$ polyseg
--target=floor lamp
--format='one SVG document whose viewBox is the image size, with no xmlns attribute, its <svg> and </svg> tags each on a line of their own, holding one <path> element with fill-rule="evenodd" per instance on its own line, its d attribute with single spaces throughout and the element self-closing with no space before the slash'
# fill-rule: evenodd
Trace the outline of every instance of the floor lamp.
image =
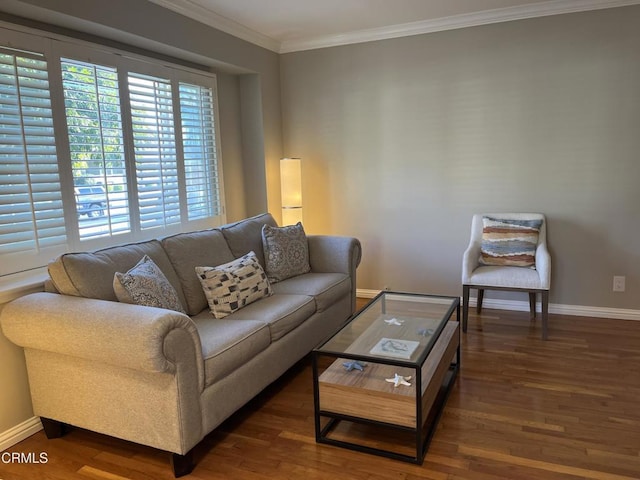
<svg viewBox="0 0 640 480">
<path fill-rule="evenodd" d="M 293 225 L 298 222 L 302 222 L 302 190 L 301 167 L 301 158 L 282 158 L 280 161 L 281 187 L 282 219 L 282 225 Z"/>
</svg>

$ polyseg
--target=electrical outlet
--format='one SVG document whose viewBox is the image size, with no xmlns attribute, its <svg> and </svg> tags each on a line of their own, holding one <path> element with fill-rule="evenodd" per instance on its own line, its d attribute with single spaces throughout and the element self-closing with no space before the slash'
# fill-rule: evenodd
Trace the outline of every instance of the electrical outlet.
<svg viewBox="0 0 640 480">
<path fill-rule="evenodd" d="M 624 292 L 625 290 L 625 285 L 626 277 L 624 276 L 614 276 L 613 279 L 613 291 L 616 292 Z"/>
</svg>

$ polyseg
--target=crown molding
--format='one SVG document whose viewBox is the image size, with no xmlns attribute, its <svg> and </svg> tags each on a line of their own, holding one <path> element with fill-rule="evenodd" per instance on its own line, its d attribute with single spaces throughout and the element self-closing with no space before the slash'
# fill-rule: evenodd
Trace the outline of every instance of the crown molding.
<svg viewBox="0 0 640 480">
<path fill-rule="evenodd" d="M 286 53 L 388 39 L 491 24 L 531 18 L 618 7 L 640 4 L 640 0 L 553 0 L 545 2 L 519 6 L 502 8 L 408 23 L 350 32 L 343 34 L 318 37 L 311 39 L 292 40 L 282 42 L 279 53 Z"/>
<path fill-rule="evenodd" d="M 277 53 L 287 53 L 395 38 L 484 25 L 531 18 L 635 5 L 640 4 L 640 0 L 552 0 L 533 4 L 502 8 L 408 23 L 349 32 L 342 34 L 322 36 L 308 39 L 288 40 L 281 42 L 253 30 L 201 6 L 191 0 L 148 0 L 153 3 L 205 24 L 246 41 Z"/>
<path fill-rule="evenodd" d="M 255 31 L 241 24 L 216 13 L 197 4 L 190 0 L 148 0 L 151 2 L 185 16 L 210 26 L 241 39 L 277 53 L 279 52 L 281 45 L 279 41 Z"/>
</svg>

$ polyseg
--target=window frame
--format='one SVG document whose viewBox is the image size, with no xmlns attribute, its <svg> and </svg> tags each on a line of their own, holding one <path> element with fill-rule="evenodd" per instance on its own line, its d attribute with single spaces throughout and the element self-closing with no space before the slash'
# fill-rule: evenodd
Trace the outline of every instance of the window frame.
<svg viewBox="0 0 640 480">
<path fill-rule="evenodd" d="M 26 32 L 20 27 L 0 22 L 0 31 L 8 36 L 5 46 L 44 54 L 47 65 L 52 114 L 64 213 L 64 221 L 67 238 L 66 247 L 16 255 L 16 257 L 40 257 L 35 263 L 33 258 L 18 269 L 13 264 L 8 270 L 1 266 L 0 277 L 9 276 L 20 272 L 45 266 L 47 262 L 66 251 L 90 251 L 116 245 L 147 240 L 181 232 L 212 228 L 226 223 L 226 211 L 220 142 L 219 100 L 216 74 L 206 71 L 202 71 L 150 58 L 105 46 L 30 29 Z M 128 189 L 129 232 L 81 240 L 69 143 L 61 65 L 64 58 L 73 60 L 117 68 L 126 178 Z M 169 81 L 171 88 L 171 101 L 173 105 L 174 143 L 176 151 L 180 221 L 174 225 L 157 228 L 142 229 L 140 225 L 131 114 L 131 106 L 128 79 L 130 73 L 160 77 Z M 197 85 L 211 90 L 213 105 L 213 124 L 215 148 L 210 187 L 217 192 L 218 203 L 211 205 L 213 215 L 205 218 L 189 219 L 179 89 L 180 83 Z"/>
</svg>

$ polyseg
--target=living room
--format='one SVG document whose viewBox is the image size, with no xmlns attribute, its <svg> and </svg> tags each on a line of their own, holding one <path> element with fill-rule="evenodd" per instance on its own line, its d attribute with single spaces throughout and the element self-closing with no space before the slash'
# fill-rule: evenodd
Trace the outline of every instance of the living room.
<svg viewBox="0 0 640 480">
<path fill-rule="evenodd" d="M 632 2 L 591 2 L 593 9 L 358 43 L 279 52 L 259 46 L 145 0 L 125 1 L 11 0 L 2 5 L 1 21 L 172 59 L 204 66 L 217 76 L 227 221 L 233 221 L 266 211 L 280 215 L 279 160 L 287 155 L 303 160 L 304 227 L 307 233 L 353 236 L 362 242 L 364 256 L 358 270 L 358 292 L 364 298 L 382 289 L 460 296 L 461 257 L 468 243 L 472 214 L 483 211 L 544 212 L 548 222 L 548 242 L 553 261 L 550 306 L 551 314 L 639 320 L 640 257 L 633 247 L 640 233 L 639 136 L 640 103 L 636 101 L 640 72 L 638 61 L 640 7 Z M 32 417 L 23 352 L 2 337 L 0 370 L 7 385 L 1 400 L 0 432 L 8 432 Z M 486 308 L 527 310 L 526 299 L 514 294 L 487 294 Z M 612 277 L 625 276 L 625 292 L 612 292 Z M 523 336 L 528 332 L 528 320 L 522 324 Z M 554 336 L 551 320 L 549 342 Z"/>
</svg>

